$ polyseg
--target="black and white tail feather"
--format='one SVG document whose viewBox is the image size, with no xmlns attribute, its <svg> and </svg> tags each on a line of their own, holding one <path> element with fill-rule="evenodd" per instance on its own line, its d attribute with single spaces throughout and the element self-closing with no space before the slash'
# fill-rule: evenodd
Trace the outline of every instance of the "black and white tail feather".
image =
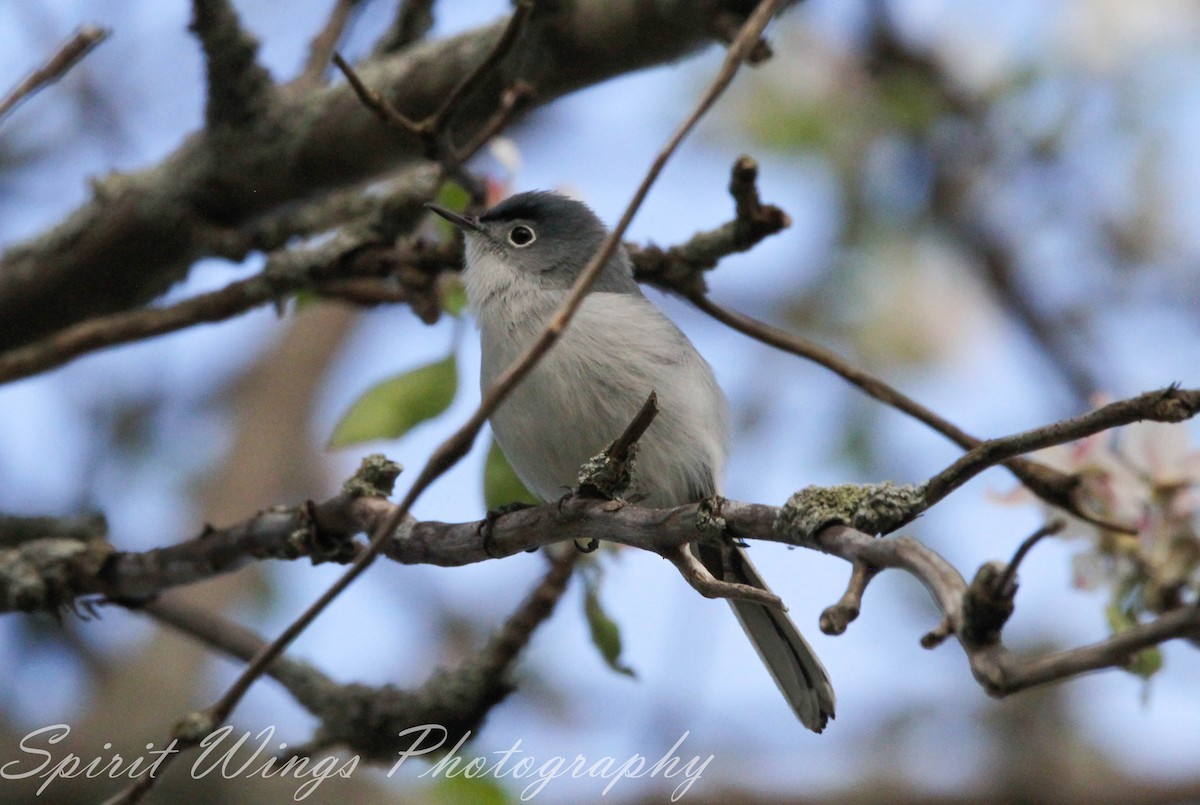
<svg viewBox="0 0 1200 805">
<path fill-rule="evenodd" d="M 786 613 L 776 608 L 745 600 L 729 599 L 729 604 L 751 643 L 798 719 L 810 730 L 820 733 L 835 714 L 835 695 L 827 672 L 815 653 Z M 747 585 L 765 590 L 769 589 L 743 549 L 735 544 L 706 546 L 695 551 L 703 564 L 719 580 Z"/>
</svg>

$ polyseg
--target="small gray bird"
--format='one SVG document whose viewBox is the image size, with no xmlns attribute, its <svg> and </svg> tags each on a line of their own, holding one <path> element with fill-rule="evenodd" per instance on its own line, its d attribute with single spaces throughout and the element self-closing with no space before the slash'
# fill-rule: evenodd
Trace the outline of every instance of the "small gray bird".
<svg viewBox="0 0 1200 805">
<path fill-rule="evenodd" d="M 661 410 L 640 440 L 636 460 L 642 506 L 671 508 L 718 494 L 728 447 L 728 406 L 710 368 L 685 335 L 646 298 L 632 276 L 631 263 L 623 249 L 618 249 L 602 271 L 559 341 L 500 405 L 490 419 L 495 438 L 524 485 L 545 500 L 555 500 L 575 484 L 581 465 L 600 452 L 628 426 L 652 390 L 656 392 Z M 510 197 L 478 217 L 463 216 L 430 203 L 429 208 L 462 230 L 465 238 L 465 284 L 469 302 L 478 318 L 482 343 L 481 386 L 486 390 L 541 332 L 608 233 L 604 225 L 586 205 L 552 192 L 526 192 Z M 825 669 L 785 612 L 744 600 L 729 600 L 735 614 L 801 723 L 819 733 L 834 714 L 834 694 Z M 767 588 L 741 547 L 728 543 L 698 552 L 703 563 L 718 579 Z"/>
</svg>

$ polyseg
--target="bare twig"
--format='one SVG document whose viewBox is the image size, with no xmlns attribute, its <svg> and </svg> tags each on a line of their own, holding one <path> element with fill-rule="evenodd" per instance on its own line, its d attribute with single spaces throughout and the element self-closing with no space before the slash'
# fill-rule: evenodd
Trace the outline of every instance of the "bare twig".
<svg viewBox="0 0 1200 805">
<path fill-rule="evenodd" d="M 831 370 L 872 397 L 920 421 L 968 451 L 967 455 L 981 456 L 973 451 L 989 443 L 976 438 L 878 378 L 854 366 L 823 347 L 765 323 L 717 304 L 703 294 L 688 297 L 696 306 L 717 320 L 738 331 L 761 342 L 814 362 Z M 1032 448 L 1018 449 L 997 460 L 988 460 L 976 466 L 976 472 L 996 464 L 1004 466 L 1028 488 L 1045 501 L 1065 509 L 1075 516 L 1111 530 L 1129 533 L 1136 532 L 1130 525 L 1104 521 L 1077 504 L 1073 495 L 1078 485 L 1075 477 L 1029 459 L 1016 457 Z M 934 493 L 941 496 L 940 484 L 946 479 L 940 479 Z M 942 498 L 929 498 L 929 505 Z"/>
<path fill-rule="evenodd" d="M 532 84 L 522 81 L 518 81 L 502 93 L 499 105 L 495 113 L 483 124 L 472 138 L 465 145 L 453 149 L 451 160 L 455 165 L 465 162 L 482 148 L 506 126 L 527 101 L 534 97 L 536 91 Z"/>
<path fill-rule="evenodd" d="M 747 584 L 726 581 L 716 578 L 686 545 L 673 547 L 662 552 L 663 556 L 672 562 L 689 585 L 706 598 L 721 598 L 743 600 L 761 604 L 786 612 L 787 610 L 780 598 L 766 589 Z"/>
<path fill-rule="evenodd" d="M 1021 543 L 996 584 L 997 590 L 1007 590 L 1013 583 L 1020 565 L 1031 549 L 1040 541 L 1047 536 L 1059 533 L 1065 526 L 1065 521 L 1059 519 L 1050 522 L 1038 529 Z"/>
<path fill-rule="evenodd" d="M 432 12 L 433 0 L 402 0 L 392 24 L 379 40 L 373 50 L 373 55 L 385 55 L 399 51 L 424 37 L 434 22 Z"/>
<path fill-rule="evenodd" d="M 653 391 L 623 432 L 600 454 L 590 459 L 580 468 L 578 485 L 574 493 L 580 495 L 598 497 L 623 503 L 626 497 L 635 502 L 638 498 L 629 496 L 638 494 L 631 469 L 631 462 L 636 444 L 659 413 L 657 394 Z M 591 552 L 599 546 L 597 541 L 587 545 L 577 544 L 584 552 Z"/>
<path fill-rule="evenodd" d="M 43 65 L 29 74 L 0 101 L 0 122 L 21 103 L 37 92 L 60 79 L 93 49 L 109 36 L 110 30 L 91 25 L 86 25 L 79 28 L 70 39 L 58 48 Z"/>
<path fill-rule="evenodd" d="M 981 442 L 927 483 L 926 502 L 930 507 L 986 468 L 1003 463 L 1014 456 L 1079 439 L 1106 430 L 1139 421 L 1180 422 L 1195 416 L 1200 410 L 1200 389 L 1181 389 L 1173 386 L 1106 405 L 1080 416 L 1006 437 Z M 1073 514 L 1081 507 L 1076 506 L 1069 509 Z M 1121 530 L 1130 530 L 1130 525 Z"/>
<path fill-rule="evenodd" d="M 757 188 L 758 165 L 751 157 L 741 155 L 731 170 L 729 191 L 735 202 L 735 219 L 714 230 L 697 233 L 684 244 L 664 250 L 654 246 L 642 247 L 626 246 L 635 265 L 635 276 L 640 281 L 649 282 L 688 298 L 702 297 L 707 291 L 703 275 L 705 271 L 715 267 L 721 258 L 734 253 L 747 251 L 762 240 L 790 226 L 791 220 L 783 210 L 773 205 L 762 205 Z"/>
<path fill-rule="evenodd" d="M 345 76 L 350 85 L 364 105 L 389 125 L 396 127 L 415 135 L 422 134 L 419 124 L 401 113 L 379 93 L 366 85 L 356 72 L 337 51 L 330 56 L 333 62 Z"/>
<path fill-rule="evenodd" d="M 309 55 L 299 80 L 306 83 L 318 83 L 324 74 L 331 57 L 344 32 L 354 8 L 362 0 L 335 0 L 334 6 L 325 24 L 310 43 Z"/>
<path fill-rule="evenodd" d="M 435 132 L 444 130 L 458 110 L 462 103 L 500 63 L 512 49 L 524 30 L 534 7 L 534 0 L 517 0 L 510 20 L 486 58 L 473 70 L 466 75 L 453 89 L 439 109 L 422 124 L 428 131 Z"/>
<path fill-rule="evenodd" d="M 509 53 L 520 37 L 533 10 L 534 0 L 518 0 L 510 19 L 486 57 L 462 78 L 433 113 L 420 120 L 414 120 L 402 113 L 379 93 L 367 86 L 348 63 L 337 53 L 333 53 L 333 61 L 343 73 L 363 103 L 386 123 L 420 139 L 423 144 L 427 158 L 458 164 L 463 158 L 454 146 L 448 128 L 453 118 L 460 110 L 463 103 L 494 70 Z M 488 139 L 505 124 L 519 101 L 531 93 L 530 85 L 520 82 L 502 96 L 500 108 L 480 131 L 489 132 Z M 469 151 L 473 154 L 486 140 L 476 136 Z"/>
<path fill-rule="evenodd" d="M 994 647 L 971 655 L 972 667 L 976 677 L 991 696 L 1002 697 L 1037 686 L 1098 670 L 1125 666 L 1138 652 L 1173 639 L 1200 637 L 1200 610 L 1193 604 L 1161 615 L 1151 622 L 1142 623 L 1096 643 L 1036 657 L 1019 658 Z"/>
<path fill-rule="evenodd" d="M 839 635 L 844 633 L 849 624 L 857 618 L 861 610 L 862 597 L 868 585 L 878 572 L 877 568 L 860 561 L 854 561 L 852 565 L 852 572 L 845 592 L 837 603 L 827 608 L 822 613 L 819 620 L 819 625 L 822 632 L 831 635 Z"/>
<path fill-rule="evenodd" d="M 611 443 L 605 453 L 610 459 L 620 463 L 628 460 L 630 450 L 644 434 L 659 412 L 659 406 L 656 392 L 652 391 L 643 405 L 630 423 L 619 437 Z"/>
<path fill-rule="evenodd" d="M 250 630 L 209 611 L 190 605 L 177 596 L 166 595 L 136 607 L 134 611 L 144 612 L 156 620 L 188 635 L 234 658 L 247 660 L 259 650 L 264 643 L 262 638 Z M 281 656 L 267 671 L 268 675 L 280 682 L 299 700 L 303 702 L 299 691 L 334 688 L 336 683 L 311 665 Z"/>
<path fill-rule="evenodd" d="M 396 742 L 405 729 L 415 725 L 436 723 L 453 732 L 452 743 L 465 731 L 476 729 L 489 710 L 512 690 L 509 671 L 539 625 L 551 615 L 567 586 L 579 554 L 564 551 L 546 555 L 550 565 L 539 583 L 481 649 L 453 668 L 436 671 L 420 688 L 410 690 L 388 685 L 339 684 L 307 663 L 279 656 L 265 672 L 280 683 L 297 701 L 320 720 L 315 736 L 307 745 L 290 750 L 297 755 L 307 755 L 329 745 L 343 745 L 369 759 L 380 760 L 394 755 Z M 248 662 L 265 648 L 267 642 L 249 630 L 209 612 L 188 605 L 169 595 L 135 608 L 232 657 Z"/>
<path fill-rule="evenodd" d="M 741 20 L 736 12 L 724 10 L 715 15 L 712 22 L 713 33 L 720 40 L 726 43 L 731 43 L 739 31 Z M 760 37 L 747 56 L 746 63 L 753 65 L 757 65 L 771 58 L 773 54 L 771 47 L 765 38 Z"/>
</svg>

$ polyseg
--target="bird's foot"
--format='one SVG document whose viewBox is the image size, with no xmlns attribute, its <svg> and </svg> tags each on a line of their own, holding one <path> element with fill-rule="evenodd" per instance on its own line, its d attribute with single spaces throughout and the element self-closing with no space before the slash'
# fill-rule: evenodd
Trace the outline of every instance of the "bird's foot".
<svg viewBox="0 0 1200 805">
<path fill-rule="evenodd" d="M 496 551 L 494 540 L 494 530 L 495 524 L 503 515 L 535 507 L 531 504 L 516 501 L 488 511 L 484 520 L 479 523 L 478 532 L 482 540 L 483 547 L 488 556 L 494 558 L 499 558 L 502 554 Z"/>
</svg>

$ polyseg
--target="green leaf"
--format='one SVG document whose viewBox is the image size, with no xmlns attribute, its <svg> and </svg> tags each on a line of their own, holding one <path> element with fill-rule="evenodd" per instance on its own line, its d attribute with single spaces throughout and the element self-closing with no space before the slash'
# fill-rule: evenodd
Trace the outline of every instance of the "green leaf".
<svg viewBox="0 0 1200 805">
<path fill-rule="evenodd" d="M 441 777 L 430 791 L 429 801 L 438 805 L 457 805 L 457 803 L 472 803 L 472 805 L 507 805 L 514 800 L 507 790 L 495 779 L 481 775 L 469 777 L 462 775 Z"/>
<path fill-rule="evenodd" d="M 616 672 L 636 678 L 634 670 L 620 661 L 622 643 L 619 627 L 605 612 L 599 599 L 597 584 L 585 575 L 585 613 L 590 630 L 592 640 L 607 665 Z"/>
<path fill-rule="evenodd" d="M 434 417 L 445 411 L 453 400 L 457 390 L 457 366 L 454 354 L 444 360 L 423 366 L 379 383 L 364 393 L 343 416 L 335 427 L 328 444 L 331 450 L 378 439 L 396 439 L 416 425 Z"/>
<path fill-rule="evenodd" d="M 460 184 L 453 181 L 447 181 L 440 188 L 437 195 L 437 203 L 456 212 L 463 212 L 470 203 L 471 197 L 469 191 Z"/>
<path fill-rule="evenodd" d="M 315 304 L 322 300 L 320 296 L 316 291 L 310 289 L 301 289 L 295 293 L 294 298 L 295 300 L 294 311 L 298 312 Z"/>
<path fill-rule="evenodd" d="M 492 440 L 485 462 L 483 481 L 485 504 L 490 511 L 515 502 L 535 505 L 543 502 L 526 488 L 514 471 L 496 442 Z"/>
<path fill-rule="evenodd" d="M 1164 661 L 1161 650 L 1157 647 L 1149 647 L 1131 655 L 1126 663 L 1122 666 L 1124 670 L 1147 680 L 1163 667 Z M 1106 617 L 1112 634 L 1116 635 L 1135 627 L 1138 622 L 1132 611 L 1119 603 L 1122 591 L 1118 590 L 1114 597 L 1114 601 L 1106 608 Z"/>
<path fill-rule="evenodd" d="M 1163 667 L 1164 661 L 1161 649 L 1157 647 L 1152 647 L 1141 650 L 1131 657 L 1124 670 L 1148 680 Z"/>
<path fill-rule="evenodd" d="M 452 211 L 461 213 L 467 208 L 471 200 L 471 194 L 461 185 L 451 180 L 442 185 L 437 194 L 436 203 Z M 458 237 L 456 227 L 444 219 L 437 217 L 437 225 L 440 236 L 447 239 Z"/>
<path fill-rule="evenodd" d="M 466 307 L 468 302 L 464 284 L 459 276 L 446 276 L 440 286 L 440 299 L 443 310 L 452 315 L 459 316 Z"/>
</svg>

